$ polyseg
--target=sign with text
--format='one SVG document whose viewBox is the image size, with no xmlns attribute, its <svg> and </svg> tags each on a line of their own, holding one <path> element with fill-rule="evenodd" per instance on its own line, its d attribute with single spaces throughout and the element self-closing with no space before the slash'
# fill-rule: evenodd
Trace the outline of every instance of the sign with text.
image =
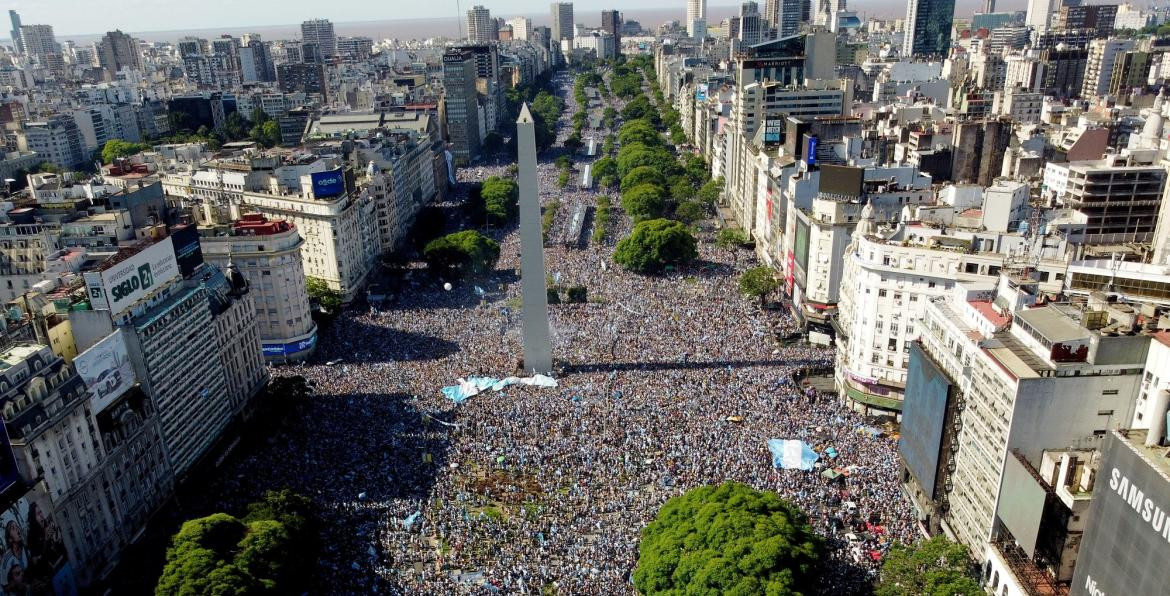
<svg viewBox="0 0 1170 596">
<path fill-rule="evenodd" d="M 95 309 L 107 309 L 118 315 L 131 305 L 154 290 L 179 276 L 179 269 L 176 261 L 172 241 L 166 239 L 97 274 L 92 272 L 84 274 L 91 303 Z"/>
<path fill-rule="evenodd" d="M 345 188 L 343 172 L 339 169 L 323 172 L 319 172 L 310 174 L 314 197 L 319 198 L 325 198 L 337 196 L 343 193 Z"/>
</svg>

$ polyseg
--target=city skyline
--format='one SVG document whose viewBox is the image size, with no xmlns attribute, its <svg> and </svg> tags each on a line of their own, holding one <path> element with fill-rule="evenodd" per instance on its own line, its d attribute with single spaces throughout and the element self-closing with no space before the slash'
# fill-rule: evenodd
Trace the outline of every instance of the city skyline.
<svg viewBox="0 0 1170 596">
<path fill-rule="evenodd" d="M 323 10 L 319 3 L 301 0 L 236 3 L 225 0 L 213 0 L 204 7 L 222 6 L 223 10 L 207 10 L 186 16 L 173 26 L 156 18 L 159 13 L 167 14 L 190 7 L 179 0 L 111 0 L 105 3 L 109 9 L 97 14 L 92 13 L 88 0 L 11 0 L 4 8 L 18 11 L 24 24 L 50 24 L 60 39 L 95 36 L 117 29 L 131 33 L 163 33 L 211 29 L 237 29 L 298 26 L 301 21 L 322 18 L 338 24 L 423 20 L 463 20 L 476 0 L 467 0 L 440 10 L 433 5 L 411 4 L 395 6 L 385 12 L 368 10 L 366 6 L 341 6 Z M 675 12 L 675 20 L 685 20 L 687 0 L 640 0 L 632 5 L 615 6 L 611 0 L 578 0 L 573 2 L 576 19 L 586 23 L 599 20 L 600 10 L 613 9 L 635 12 Z M 538 20 L 548 18 L 550 4 L 543 0 L 501 0 L 483 4 L 496 17 L 528 16 Z M 877 16 L 894 17 L 904 15 L 906 4 L 900 0 L 879 0 L 875 2 L 852 2 L 849 9 Z M 708 2 L 709 19 L 721 19 L 739 11 L 740 2 Z M 982 0 L 957 0 L 956 16 L 966 16 L 983 7 Z M 1025 10 L 1026 0 L 1012 0 L 997 3 L 997 11 Z"/>
</svg>

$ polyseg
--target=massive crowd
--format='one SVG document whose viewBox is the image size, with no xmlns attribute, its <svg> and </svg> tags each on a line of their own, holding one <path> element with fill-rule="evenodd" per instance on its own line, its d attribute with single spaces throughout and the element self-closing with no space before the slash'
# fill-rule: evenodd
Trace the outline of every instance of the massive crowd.
<svg viewBox="0 0 1170 596">
<path fill-rule="evenodd" d="M 760 310 L 755 301 L 736 295 L 736 275 L 749 255 L 737 259 L 704 240 L 697 263 L 658 278 L 628 274 L 612 265 L 613 241 L 578 249 L 551 243 L 546 249 L 546 268 L 557 283 L 587 287 L 589 302 L 550 306 L 557 389 L 515 386 L 452 405 L 439 391 L 462 376 L 514 374 L 520 347 L 518 234 L 497 230 L 503 248 L 497 275 L 489 281 L 455 284 L 451 290 L 422 270 L 404 276 L 395 302 L 346 314 L 324 330 L 317 356 L 310 365 L 274 369 L 275 375 L 304 375 L 315 389 L 302 424 L 282 432 L 266 447 L 232 462 L 233 472 L 213 488 L 229 503 L 249 501 L 266 488 L 286 485 L 312 497 L 320 508 L 326 538 L 321 574 L 329 591 L 426 594 L 535 593 L 554 585 L 561 594 L 630 594 L 640 532 L 666 500 L 696 486 L 732 480 L 775 491 L 802 507 L 831 546 L 821 591 L 847 594 L 869 580 L 891 542 L 913 538 L 913 519 L 898 489 L 893 439 L 858 432 L 866 422 L 832 398 L 801 388 L 792 375 L 807 367 L 831 367 L 831 351 L 777 342 L 796 326 L 786 313 Z M 774 469 L 765 442 L 771 438 L 800 439 L 839 453 L 828 465 L 849 469 L 849 476 L 830 481 L 817 472 Z M 597 200 L 593 191 L 556 188 L 556 167 L 540 165 L 542 199 L 557 196 L 564 205 Z M 476 178 L 502 172 L 504 166 L 483 166 L 460 174 Z M 629 223 L 617 217 L 610 238 L 620 238 Z M 557 225 L 563 227 L 572 209 L 562 208 Z M 567 92 L 566 122 L 576 108 Z"/>
</svg>

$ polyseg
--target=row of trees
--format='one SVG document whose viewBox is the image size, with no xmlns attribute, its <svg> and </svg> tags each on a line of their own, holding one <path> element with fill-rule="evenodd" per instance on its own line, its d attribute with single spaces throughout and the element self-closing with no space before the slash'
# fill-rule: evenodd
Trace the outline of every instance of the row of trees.
<svg viewBox="0 0 1170 596">
<path fill-rule="evenodd" d="M 245 595 L 267 593 L 300 593 L 311 579 L 319 547 L 319 536 L 312 503 L 309 499 L 287 490 L 267 492 L 263 500 L 249 505 L 247 515 L 241 519 L 223 512 L 184 522 L 167 552 L 166 565 L 156 587 L 157 595 L 202 594 L 226 594 Z"/>
<path fill-rule="evenodd" d="M 758 491 L 740 483 L 728 482 L 718 486 L 701 486 L 667 501 L 642 532 L 637 566 L 632 577 L 637 592 L 648 596 L 686 594 L 799 594 L 816 592 L 824 561 L 825 540 L 814 532 L 804 512 L 772 491 Z M 876 596 L 974 596 L 982 594 L 967 548 L 941 536 L 909 546 L 896 543 L 885 558 L 875 592 Z"/>
</svg>

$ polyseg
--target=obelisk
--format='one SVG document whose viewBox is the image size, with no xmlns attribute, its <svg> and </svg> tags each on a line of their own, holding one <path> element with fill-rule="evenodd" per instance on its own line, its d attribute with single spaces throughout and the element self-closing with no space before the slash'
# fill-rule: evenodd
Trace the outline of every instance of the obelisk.
<svg viewBox="0 0 1170 596">
<path fill-rule="evenodd" d="M 523 333 L 523 354 L 525 370 L 548 374 L 552 369 L 550 330 L 548 312 L 546 278 L 543 250 L 543 239 L 537 170 L 537 153 L 535 141 L 535 123 L 528 106 L 524 103 L 517 121 L 517 131 L 521 257 Z"/>
</svg>

